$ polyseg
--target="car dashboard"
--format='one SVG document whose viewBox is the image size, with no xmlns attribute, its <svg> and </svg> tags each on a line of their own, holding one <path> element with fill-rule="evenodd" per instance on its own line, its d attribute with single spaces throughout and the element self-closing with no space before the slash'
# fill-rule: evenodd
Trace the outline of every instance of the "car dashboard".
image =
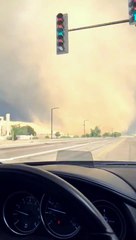
<svg viewBox="0 0 136 240">
<path fill-rule="evenodd" d="M 76 212 L 74 208 L 71 210 L 69 203 L 64 201 L 63 197 L 59 192 L 55 196 L 53 193 L 54 189 L 51 190 L 40 188 L 40 183 L 27 182 L 27 178 L 22 177 L 18 180 L 15 174 L 8 182 L 8 173 L 6 177 L 0 177 L 0 233 L 1 239 L 19 240 L 36 239 L 40 240 L 75 239 L 89 239 L 88 234 L 88 230 L 85 224 L 78 219 Z M 135 169 L 122 167 L 123 168 L 111 167 L 91 167 L 66 164 L 55 164 L 57 163 L 47 164 L 28 164 L 33 168 L 51 172 L 62 178 L 66 181 L 71 184 L 87 197 L 99 211 L 112 228 L 120 240 L 132 240 L 136 239 L 136 179 Z"/>
</svg>

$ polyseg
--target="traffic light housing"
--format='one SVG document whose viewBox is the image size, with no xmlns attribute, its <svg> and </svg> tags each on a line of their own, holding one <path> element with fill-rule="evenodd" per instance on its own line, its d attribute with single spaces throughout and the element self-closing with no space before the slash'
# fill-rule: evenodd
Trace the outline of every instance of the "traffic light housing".
<svg viewBox="0 0 136 240">
<path fill-rule="evenodd" d="M 129 14 L 129 24 L 132 25 L 136 25 L 136 0 L 128 0 Z"/>
<path fill-rule="evenodd" d="M 56 51 L 57 55 L 64 54 L 68 53 L 68 14 L 64 14 L 60 13 L 58 15 L 57 13 L 56 20 Z"/>
</svg>

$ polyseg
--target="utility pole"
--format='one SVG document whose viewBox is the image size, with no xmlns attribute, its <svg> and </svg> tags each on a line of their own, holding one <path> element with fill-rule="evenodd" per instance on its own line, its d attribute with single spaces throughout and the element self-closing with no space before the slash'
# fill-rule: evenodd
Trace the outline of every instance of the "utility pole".
<svg viewBox="0 0 136 240">
<path fill-rule="evenodd" d="M 84 120 L 84 125 L 83 123 L 84 129 L 84 137 L 86 133 L 86 122 L 89 120 Z"/>
<path fill-rule="evenodd" d="M 53 111 L 56 109 L 60 109 L 58 107 L 55 107 L 51 108 L 51 139 L 53 139 Z"/>
</svg>

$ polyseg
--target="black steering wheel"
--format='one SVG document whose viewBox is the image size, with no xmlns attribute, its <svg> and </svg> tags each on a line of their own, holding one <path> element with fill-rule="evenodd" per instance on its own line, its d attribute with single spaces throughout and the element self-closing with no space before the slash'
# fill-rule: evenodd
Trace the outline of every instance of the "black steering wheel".
<svg viewBox="0 0 136 240">
<path fill-rule="evenodd" d="M 64 197 L 64 200 L 68 201 L 74 210 L 78 215 L 79 219 L 82 219 L 82 221 L 86 227 L 89 231 L 89 239 L 92 240 L 118 240 L 117 236 L 115 234 L 109 225 L 104 219 L 103 217 L 93 204 L 78 190 L 70 184 L 65 181 L 59 177 L 47 171 L 32 167 L 24 165 L 6 164 L 4 164 L 0 165 L 0 182 L 4 180 L 6 183 L 14 178 L 17 180 L 15 181 L 20 181 L 22 178 L 25 184 L 34 185 L 36 189 L 36 187 L 43 189 L 47 191 L 52 191 L 57 197 L 57 195 L 61 195 L 61 197 Z M 8 179 L 7 177 L 8 174 Z"/>
</svg>

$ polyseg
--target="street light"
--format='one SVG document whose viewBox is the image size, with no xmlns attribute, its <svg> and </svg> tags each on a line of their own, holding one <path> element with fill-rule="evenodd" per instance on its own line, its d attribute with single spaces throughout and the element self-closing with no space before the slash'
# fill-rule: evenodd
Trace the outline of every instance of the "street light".
<svg viewBox="0 0 136 240">
<path fill-rule="evenodd" d="M 86 133 L 86 122 L 89 120 L 84 120 L 84 125 L 83 123 L 84 129 L 84 137 Z"/>
<path fill-rule="evenodd" d="M 51 139 L 53 139 L 53 111 L 57 109 L 59 109 L 59 107 L 55 107 L 51 108 Z"/>
</svg>

